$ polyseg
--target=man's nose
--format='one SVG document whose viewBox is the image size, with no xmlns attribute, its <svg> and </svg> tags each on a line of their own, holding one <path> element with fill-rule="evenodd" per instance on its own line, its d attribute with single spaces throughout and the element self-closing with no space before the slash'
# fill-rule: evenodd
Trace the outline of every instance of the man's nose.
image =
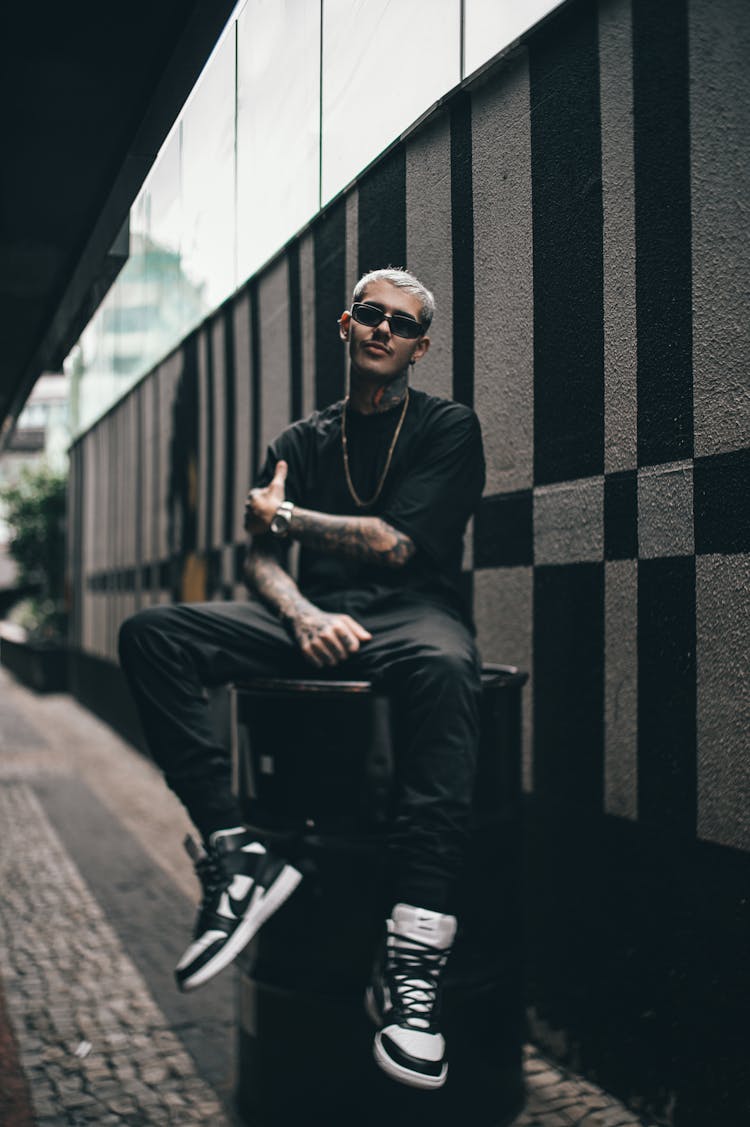
<svg viewBox="0 0 750 1127">
<path fill-rule="evenodd" d="M 379 323 L 374 328 L 381 333 L 391 334 L 390 318 L 385 314 L 384 314 Z"/>
</svg>

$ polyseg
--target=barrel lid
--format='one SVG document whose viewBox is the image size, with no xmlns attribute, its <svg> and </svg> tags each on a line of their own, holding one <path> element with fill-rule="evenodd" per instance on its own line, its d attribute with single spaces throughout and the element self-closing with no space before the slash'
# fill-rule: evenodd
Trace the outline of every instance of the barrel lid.
<svg viewBox="0 0 750 1127">
<path fill-rule="evenodd" d="M 371 682 L 367 681 L 304 678 L 300 677 L 278 677 L 276 678 L 253 678 L 243 682 L 238 682 L 229 687 L 240 693 L 263 694 L 277 693 L 282 694 L 370 694 L 375 691 Z"/>
<path fill-rule="evenodd" d="M 377 692 L 377 688 L 369 680 L 340 680 L 333 678 L 277 677 L 261 677 L 233 684 L 231 688 L 239 693 L 256 694 L 370 694 Z M 529 674 L 513 666 L 486 662 L 482 667 L 482 684 L 486 687 L 493 686 L 504 687 L 525 685 Z"/>
</svg>

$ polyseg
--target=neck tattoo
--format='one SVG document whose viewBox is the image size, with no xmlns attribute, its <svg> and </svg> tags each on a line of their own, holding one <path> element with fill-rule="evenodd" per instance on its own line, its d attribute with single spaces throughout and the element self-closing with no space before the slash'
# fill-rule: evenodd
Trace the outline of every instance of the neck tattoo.
<svg viewBox="0 0 750 1127">
<path fill-rule="evenodd" d="M 405 373 L 404 375 L 386 384 L 377 387 L 371 395 L 370 402 L 373 411 L 380 413 L 387 411 L 401 402 L 408 391 L 408 379 Z"/>
</svg>

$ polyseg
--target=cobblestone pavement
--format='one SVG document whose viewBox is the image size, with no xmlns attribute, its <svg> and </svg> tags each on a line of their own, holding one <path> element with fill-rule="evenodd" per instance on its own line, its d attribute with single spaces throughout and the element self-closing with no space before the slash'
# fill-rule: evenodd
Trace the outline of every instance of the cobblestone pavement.
<svg viewBox="0 0 750 1127">
<path fill-rule="evenodd" d="M 175 1033 L 167 1027 L 144 982 L 68 857 L 34 793 L 21 781 L 0 786 L 0 823 L 11 847 L 4 851 L 2 866 L 4 906 L 0 922 L 0 958 L 5 984 L 6 1006 L 14 1026 L 21 1064 L 28 1079 L 39 1125 L 96 1123 L 225 1124 L 222 1108 L 211 1089 L 196 1075 L 195 1067 Z"/>
<path fill-rule="evenodd" d="M 195 898 L 194 876 L 178 845 L 187 825 L 184 812 L 167 792 L 152 765 L 67 696 L 39 697 L 25 690 L 0 669 L 0 947 L 0 992 L 32 1103 L 31 1117 L 15 1112 L 4 1118 L 0 1076 L 0 1119 L 3 1127 L 64 1127 L 87 1124 L 166 1124 L 226 1127 L 237 1122 L 224 1092 L 224 1102 L 199 1069 L 194 1046 L 187 1052 L 187 1020 L 170 1020 L 166 992 L 153 994 L 153 961 L 164 961 L 158 947 L 144 954 L 126 945 L 68 849 L 75 836 L 59 832 L 40 796 L 74 782 L 88 802 L 102 802 L 97 834 L 86 847 L 105 855 L 103 835 L 135 835 L 150 865 L 136 876 L 139 889 L 150 872 L 155 885 L 165 881 L 179 896 Z M 550 1063 L 529 1044 L 524 1048 L 527 1105 L 512 1127 L 633 1127 L 644 1122 L 607 1093 Z"/>
<path fill-rule="evenodd" d="M 604 1091 L 580 1077 L 560 1069 L 546 1059 L 530 1044 L 524 1047 L 524 1071 L 527 1099 L 524 1112 L 513 1121 L 512 1127 L 640 1127 L 647 1123 Z"/>
</svg>

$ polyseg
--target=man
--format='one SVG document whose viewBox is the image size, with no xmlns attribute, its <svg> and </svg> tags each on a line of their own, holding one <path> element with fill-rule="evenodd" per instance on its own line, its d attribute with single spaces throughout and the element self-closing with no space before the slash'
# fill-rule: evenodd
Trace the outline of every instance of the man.
<svg viewBox="0 0 750 1127">
<path fill-rule="evenodd" d="M 352 308 L 341 315 L 338 328 L 351 358 L 349 397 L 289 426 L 271 445 L 258 481 L 247 497 L 245 523 L 251 538 L 245 566 L 250 601 L 151 607 L 129 618 L 120 629 L 120 653 L 152 752 L 201 833 L 203 846 L 191 848 L 204 892 L 193 941 L 175 970 L 179 986 L 187 991 L 203 983 L 229 963 L 295 888 L 301 875 L 283 859 L 275 857 L 243 828 L 239 805 L 231 792 L 228 753 L 213 736 L 203 687 L 255 675 L 340 667 L 342 677 L 373 679 L 409 707 L 400 710 L 404 727 L 395 820 L 390 835 L 394 907 L 386 923 L 384 955 L 367 993 L 367 1008 L 379 1027 L 373 1046 L 377 1062 L 394 1079 L 422 1088 L 441 1087 L 447 1075 L 444 1040 L 438 1028 L 440 975 L 457 932 L 451 892 L 463 858 L 478 742 L 479 664 L 471 625 L 458 590 L 465 527 L 481 496 L 485 477 L 480 428 L 473 410 L 409 388 L 409 369 L 428 353 L 433 295 L 409 272 L 389 269 L 367 273 L 355 287 Z M 285 555 L 291 540 L 301 543 L 298 583 L 285 571 Z"/>
</svg>

